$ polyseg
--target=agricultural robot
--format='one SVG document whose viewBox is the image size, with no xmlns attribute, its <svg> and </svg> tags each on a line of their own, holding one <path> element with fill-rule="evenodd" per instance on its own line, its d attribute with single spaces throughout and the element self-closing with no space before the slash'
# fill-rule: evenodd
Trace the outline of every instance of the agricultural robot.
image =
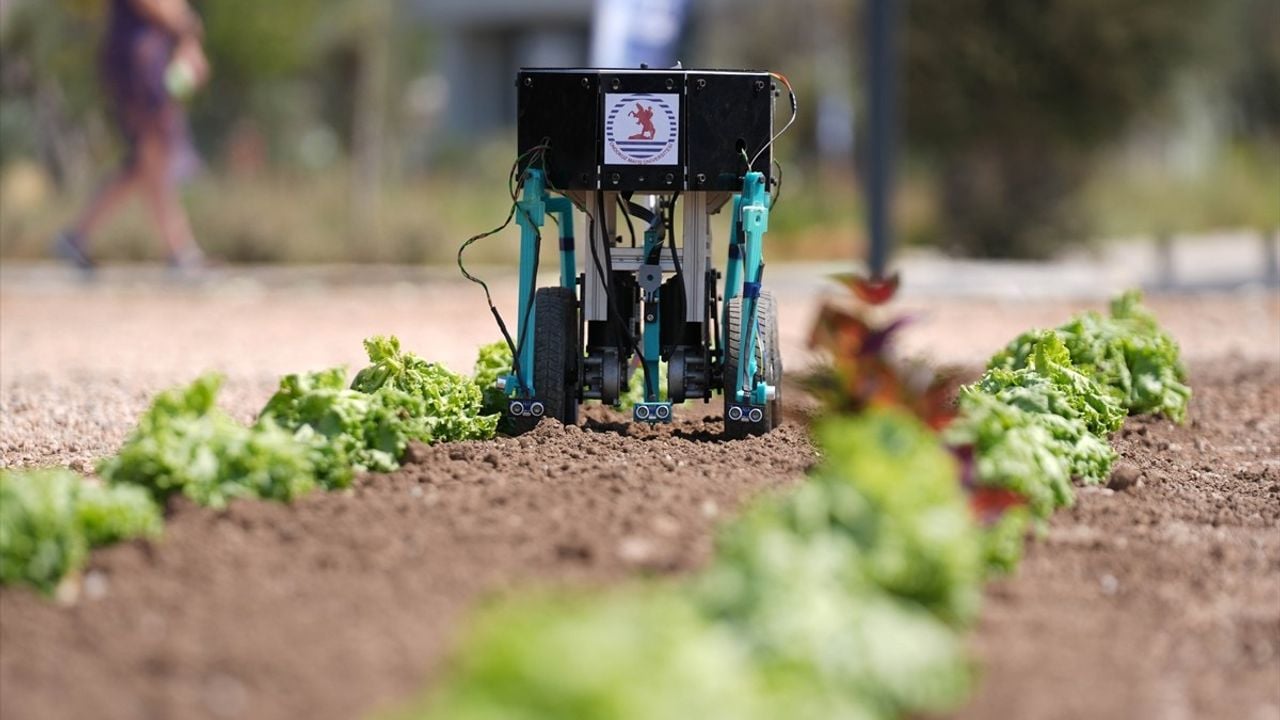
<svg viewBox="0 0 1280 720">
<path fill-rule="evenodd" d="M 763 286 L 763 240 L 780 175 L 773 173 L 774 99 L 785 86 L 795 118 L 795 97 L 784 77 L 772 73 L 641 68 L 636 70 L 524 69 L 516 75 L 519 155 L 510 178 L 513 213 L 521 229 L 518 310 L 513 333 L 489 301 L 514 357 L 512 372 L 497 382 L 507 399 L 506 423 L 517 433 L 531 428 L 546 416 L 573 424 L 585 399 L 616 405 L 636 373 L 643 383 L 644 400 L 633 405 L 633 420 L 650 423 L 670 422 L 673 404 L 723 394 L 726 433 L 735 436 L 767 433 L 780 419 L 781 368 L 776 300 Z M 551 219 L 559 248 L 559 283 L 537 288 L 540 250 Z M 711 261 L 711 216 L 727 209 L 732 213 L 724 273 Z M 581 248 L 573 230 L 576 211 L 585 214 L 586 241 Z M 660 377 L 660 361 L 665 361 L 666 378 Z"/>
</svg>

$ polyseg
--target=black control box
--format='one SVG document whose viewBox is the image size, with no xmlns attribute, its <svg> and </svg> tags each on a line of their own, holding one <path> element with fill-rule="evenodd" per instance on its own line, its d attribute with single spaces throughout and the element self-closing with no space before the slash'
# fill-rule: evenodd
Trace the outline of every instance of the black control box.
<svg viewBox="0 0 1280 720">
<path fill-rule="evenodd" d="M 550 187 L 555 190 L 607 190 L 649 192 L 700 191 L 740 191 L 749 158 L 757 157 L 751 168 L 770 177 L 775 89 L 773 78 L 766 72 L 668 69 L 566 69 L 522 69 L 517 76 L 517 115 L 518 145 L 521 155 L 545 143 L 547 149 L 538 162 L 544 164 Z M 522 172 L 533 159 L 525 159 L 521 166 Z"/>
</svg>

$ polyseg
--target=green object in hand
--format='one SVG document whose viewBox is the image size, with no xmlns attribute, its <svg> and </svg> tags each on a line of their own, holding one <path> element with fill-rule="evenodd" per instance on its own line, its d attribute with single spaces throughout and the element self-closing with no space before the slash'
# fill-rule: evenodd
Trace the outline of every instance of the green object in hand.
<svg viewBox="0 0 1280 720">
<path fill-rule="evenodd" d="M 164 76 L 164 81 L 166 89 L 171 96 L 180 100 L 187 100 L 193 95 L 196 89 L 196 77 L 194 71 L 188 63 L 179 59 L 175 59 L 168 64 Z"/>
</svg>

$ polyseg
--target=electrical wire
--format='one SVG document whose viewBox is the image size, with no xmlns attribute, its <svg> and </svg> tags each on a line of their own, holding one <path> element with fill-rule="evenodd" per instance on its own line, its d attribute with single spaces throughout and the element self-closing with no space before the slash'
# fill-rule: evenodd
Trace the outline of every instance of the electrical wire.
<svg viewBox="0 0 1280 720">
<path fill-rule="evenodd" d="M 623 322 L 613 281 L 612 241 L 601 242 L 604 253 L 604 260 L 608 273 L 605 286 L 607 298 L 613 311 L 613 318 L 615 325 L 642 363 L 646 361 L 638 341 L 629 328 Z M 603 192 L 597 195 L 597 202 L 600 213 L 600 221 L 605 229 L 601 233 L 603 239 L 603 234 L 609 230 L 604 218 L 604 211 Z"/>
<path fill-rule="evenodd" d="M 518 155 L 511 168 L 508 178 L 508 187 L 512 202 L 506 219 L 497 227 L 471 237 L 460 245 L 457 255 L 457 266 L 466 279 L 481 286 L 485 295 L 487 305 L 497 324 L 505 342 L 515 358 L 519 357 L 519 348 L 512 338 L 508 327 L 493 301 L 490 289 L 485 281 L 469 272 L 465 266 L 464 257 L 466 250 L 478 241 L 496 234 L 509 227 L 514 218 L 518 208 L 517 194 L 523 188 L 524 180 L 523 173 L 518 173 L 519 165 L 528 158 L 531 165 L 535 158 L 541 164 L 545 175 L 545 153 L 549 146 L 545 138 L 543 143 Z M 513 361 L 517 379 L 522 386 L 527 387 L 518 362 Z M 527 326 L 530 313 L 526 313 L 526 324 L 521 328 L 521 345 L 527 337 Z M 532 286 L 526 301 L 526 308 L 532 308 L 534 292 Z M 541 235 L 535 225 L 536 245 L 540 250 Z M 536 274 L 537 253 L 535 253 L 535 278 Z"/>
<path fill-rule="evenodd" d="M 521 208 L 519 210 L 524 216 L 535 233 L 535 239 L 533 253 L 533 264 L 531 276 L 535 281 L 530 283 L 524 306 L 524 321 L 519 329 L 517 345 L 512 348 L 514 359 L 522 357 L 523 344 L 529 340 L 534 304 L 536 297 L 536 280 L 540 264 L 542 238 L 540 229 L 527 212 Z M 529 166 L 536 162 L 541 166 L 543 177 L 548 178 L 545 161 L 546 151 L 549 147 L 549 138 L 544 138 L 542 143 L 525 153 L 529 158 Z M 519 201 L 515 192 L 523 186 L 525 174 L 521 171 L 519 183 L 512 188 L 511 195 L 514 207 L 519 208 Z M 518 377 L 523 387 L 530 387 Z M 513 364 L 519 369 L 518 361 Z"/>
<path fill-rule="evenodd" d="M 605 263 L 609 270 L 607 274 L 601 264 L 596 242 L 596 229 L 597 217 L 589 217 L 591 256 L 602 283 L 610 311 L 610 321 L 645 367 L 644 378 L 647 389 L 655 388 L 650 384 L 645 357 L 634 336 L 623 323 L 619 307 L 613 290 L 612 277 L 612 260 L 610 248 L 611 242 L 604 236 L 608 229 L 604 218 L 605 212 L 603 193 L 597 193 L 597 201 L 598 221 L 603 228 L 600 234 L 601 243 L 604 247 Z"/>
<path fill-rule="evenodd" d="M 771 211 L 775 207 L 781 194 L 783 176 L 782 165 L 775 157 L 771 160 L 776 171 L 775 184 L 775 191 L 770 204 Z"/>
<path fill-rule="evenodd" d="M 486 282 L 480 278 L 471 274 L 465 266 L 464 257 L 466 250 L 477 241 L 498 233 L 507 228 L 514 218 L 517 207 L 513 201 L 506 218 L 499 226 L 471 237 L 460 245 L 457 255 L 457 263 L 461 272 L 468 280 L 481 286 L 485 294 L 487 303 L 497 322 L 506 342 L 514 355 L 515 347 L 505 323 L 492 300 L 490 289 Z M 515 168 L 525 156 L 521 155 L 512 166 L 511 176 L 514 176 Z M 516 191 L 515 187 L 511 185 L 512 177 L 509 177 L 509 190 L 513 195 Z"/>
<path fill-rule="evenodd" d="M 748 171 L 753 167 L 760 156 L 773 145 L 773 143 L 787 131 L 796 120 L 798 113 L 798 102 L 794 91 L 788 79 L 783 74 L 770 72 L 771 76 L 781 81 L 788 91 L 791 108 L 791 117 L 781 130 L 780 130 L 770 138 L 768 142 L 757 151 L 748 164 Z"/>
<path fill-rule="evenodd" d="M 676 281 L 679 288 L 681 303 L 679 312 L 687 317 L 688 298 L 683 276 L 684 274 L 679 255 L 676 250 L 676 242 L 674 226 L 674 214 L 676 201 L 681 193 L 677 190 L 673 195 L 667 205 L 667 210 L 669 217 L 666 221 L 670 252 L 672 258 Z"/>
<path fill-rule="evenodd" d="M 674 210 L 680 192 L 676 191 L 669 200 L 660 201 L 659 213 L 648 213 L 650 227 L 656 227 L 663 237 L 663 241 L 657 249 L 658 258 L 649 257 L 645 258 L 645 263 L 660 264 L 661 245 L 669 245 L 680 301 L 678 316 L 687 313 L 687 292 L 684 281 L 684 273 L 676 246 L 674 223 Z M 648 210 L 640 205 L 630 202 L 624 203 L 619 196 L 618 204 L 626 219 L 632 240 L 632 246 L 636 244 L 635 230 L 631 220 L 631 214 L 643 217 L 638 211 Z M 644 357 L 637 348 L 637 354 L 644 363 Z M 645 384 L 648 388 L 648 379 Z"/>
<path fill-rule="evenodd" d="M 632 249 L 637 247 L 637 237 L 632 217 L 634 211 L 646 210 L 643 206 L 633 203 L 628 199 L 624 201 L 622 195 L 615 196 L 617 206 L 621 211 L 629 231 Z M 650 389 L 657 389 L 652 387 L 650 378 L 647 370 L 647 366 L 643 366 L 644 358 L 639 349 L 639 341 L 630 340 L 640 362 L 644 368 L 643 377 L 647 394 Z M 661 218 L 650 213 L 647 222 L 651 228 L 656 224 L 661 225 Z M 644 262 L 649 263 L 655 259 L 646 256 Z M 660 261 L 661 247 L 657 249 Z M 611 257 L 607 259 L 612 270 Z M 606 255 L 610 254 L 606 245 Z"/>
<path fill-rule="evenodd" d="M 637 237 L 628 206 L 632 203 L 623 200 L 620 194 L 615 197 L 617 206 L 621 210 L 629 231 L 632 249 L 637 247 Z"/>
</svg>

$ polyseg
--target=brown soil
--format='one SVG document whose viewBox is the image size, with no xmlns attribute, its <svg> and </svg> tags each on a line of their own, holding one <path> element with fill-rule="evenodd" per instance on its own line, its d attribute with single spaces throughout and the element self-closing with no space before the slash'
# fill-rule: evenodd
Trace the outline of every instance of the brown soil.
<svg viewBox="0 0 1280 720">
<path fill-rule="evenodd" d="M 162 542 L 126 544 L 95 553 L 76 602 L 61 606 L 20 590 L 0 590 L 0 718 L 351 718 L 409 697 L 437 670 L 470 607 L 494 591 L 550 583 L 601 584 L 637 575 L 689 572 L 708 558 L 712 526 L 751 495 L 797 482 L 816 457 L 798 423 L 765 438 L 722 443 L 717 420 L 689 416 L 670 427 L 652 429 L 618 422 L 618 417 L 595 409 L 581 428 L 542 427 L 526 438 L 415 449 L 411 464 L 395 475 L 363 477 L 351 492 L 310 496 L 292 506 L 245 501 L 221 513 L 178 504 Z M 1197 367 L 1191 419 L 1182 428 L 1162 420 L 1134 419 L 1114 439 L 1123 457 L 1111 489 L 1082 490 L 1076 508 L 1058 513 L 1015 577 L 992 584 L 974 646 L 986 676 L 976 698 L 960 718 L 1275 718 L 1280 715 L 1280 366 L 1228 361 Z"/>
<path fill-rule="evenodd" d="M 443 656 L 471 606 L 484 596 L 515 585 L 610 582 L 630 575 L 686 572 L 708 559 L 713 524 L 753 494 L 800 480 L 816 457 L 801 426 L 789 423 L 767 437 L 725 442 L 715 419 L 684 419 L 668 427 L 650 428 L 618 422 L 621 418 L 596 408 L 579 429 L 545 423 L 525 438 L 414 448 L 411 463 L 394 475 L 362 477 L 351 492 L 312 495 L 291 506 L 244 501 L 221 513 L 179 503 L 160 543 L 136 542 L 95 552 L 76 603 L 62 607 L 21 589 L 0 591 L 0 715 L 7 720 L 61 717 L 128 718 L 350 718 L 415 694 Z"/>
<path fill-rule="evenodd" d="M 976 699 L 959 718 L 1122 718 L 1275 720 L 1280 717 L 1280 366 L 1225 363 L 1201 369 L 1193 378 L 1194 397 L 1188 422 L 1182 427 L 1158 419 L 1132 418 L 1113 441 L 1121 455 L 1110 489 L 1083 490 L 1075 507 L 1054 517 L 1044 540 L 1032 544 L 1017 576 L 991 585 L 976 643 L 985 678 Z"/>
</svg>

